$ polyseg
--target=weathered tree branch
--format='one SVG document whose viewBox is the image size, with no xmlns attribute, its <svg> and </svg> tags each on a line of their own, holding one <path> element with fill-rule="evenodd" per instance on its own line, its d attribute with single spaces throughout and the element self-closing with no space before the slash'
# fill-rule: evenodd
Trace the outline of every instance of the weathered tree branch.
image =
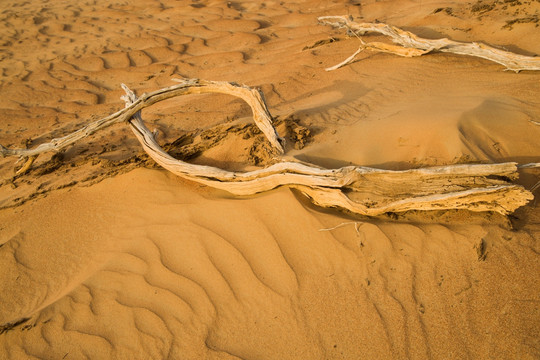
<svg viewBox="0 0 540 360">
<path fill-rule="evenodd" d="M 532 198 L 532 194 L 520 186 L 512 184 L 507 180 L 518 177 L 516 163 L 464 165 L 458 165 L 399 171 L 384 170 L 365 167 L 351 166 L 335 169 L 324 169 L 308 163 L 284 161 L 259 170 L 247 172 L 232 172 L 213 167 L 191 164 L 175 159 L 163 150 L 142 120 L 141 109 L 174 96 L 194 93 L 217 92 L 233 95 L 244 99 L 252 108 L 255 121 L 275 148 L 283 152 L 279 138 L 271 122 L 271 118 L 261 94 L 257 91 L 235 84 L 193 80 L 186 80 L 180 84 L 137 97 L 130 89 L 122 85 L 127 95 L 123 97 L 126 104 L 125 109 L 103 119 L 98 120 L 72 134 L 29 150 L 11 150 L 3 148 L 4 155 L 35 156 L 46 151 L 57 150 L 115 122 L 128 120 L 131 128 L 146 152 L 159 164 L 176 175 L 216 188 L 225 190 L 236 195 L 250 195 L 270 190 L 280 186 L 287 186 L 298 189 L 309 197 L 315 204 L 325 207 L 337 207 L 361 215 L 374 216 L 389 212 L 401 212 L 411 210 L 467 209 L 473 211 L 493 211 L 506 214 L 525 204 Z"/>
<path fill-rule="evenodd" d="M 527 203 L 533 196 L 521 186 L 508 183 L 504 178 L 517 178 L 517 168 L 515 163 L 467 165 L 459 165 L 400 171 L 394 171 L 352 166 L 330 170 L 299 162 L 281 162 L 263 169 L 244 173 L 227 171 L 213 167 L 190 164 L 173 158 L 162 149 L 144 123 L 138 112 L 130 122 L 133 131 L 147 153 L 159 164 L 176 175 L 216 188 L 225 190 L 236 195 L 250 195 L 270 190 L 279 186 L 288 186 L 296 188 L 311 198 L 314 203 L 324 207 L 337 207 L 362 215 L 374 216 L 389 212 L 400 212 L 410 210 L 467 209 L 473 211 L 493 211 L 506 214 Z M 128 107 L 137 100 L 134 93 L 124 87 L 128 95 L 124 99 Z"/>
<path fill-rule="evenodd" d="M 360 40 L 361 44 L 359 49 L 350 57 L 341 63 L 326 69 L 328 71 L 334 70 L 346 65 L 354 60 L 354 57 L 364 49 L 376 51 L 386 52 L 406 57 L 420 56 L 432 52 L 443 52 L 480 57 L 500 64 L 506 67 L 506 70 L 511 70 L 517 72 L 524 70 L 540 70 L 540 58 L 521 55 L 499 49 L 480 43 L 475 42 L 469 43 L 458 42 L 445 38 L 432 40 L 419 37 L 412 33 L 390 25 L 382 23 L 359 23 L 352 21 L 348 16 L 323 16 L 318 18 L 321 23 L 339 28 L 344 28 L 356 35 Z M 379 33 L 388 37 L 397 45 L 387 44 L 378 42 L 366 43 L 358 37 L 369 32 Z"/>
<path fill-rule="evenodd" d="M 56 138 L 47 143 L 42 144 L 32 149 L 8 149 L 0 145 L 0 156 L 16 156 L 27 158 L 51 151 L 58 151 L 100 130 L 120 122 L 127 122 L 135 114 L 143 109 L 156 103 L 179 95 L 210 93 L 221 93 L 236 96 L 243 99 L 251 108 L 253 112 L 253 118 L 256 124 L 273 146 L 280 153 L 284 152 L 280 139 L 272 125 L 272 119 L 260 91 L 245 86 L 227 82 L 219 82 L 195 79 L 175 80 L 181 83 L 143 95 L 127 107 L 107 117 L 97 120 L 78 130 L 61 138 Z"/>
</svg>

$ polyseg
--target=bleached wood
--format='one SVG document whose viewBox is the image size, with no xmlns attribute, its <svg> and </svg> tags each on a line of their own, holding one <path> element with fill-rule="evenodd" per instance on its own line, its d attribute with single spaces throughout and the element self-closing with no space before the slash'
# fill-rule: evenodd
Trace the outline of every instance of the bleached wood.
<svg viewBox="0 0 540 360">
<path fill-rule="evenodd" d="M 208 81 L 196 79 L 178 80 L 172 79 L 180 83 L 175 85 L 144 94 L 129 106 L 107 117 L 97 120 L 78 130 L 63 137 L 53 139 L 32 149 L 9 149 L 0 145 L 0 156 L 16 156 L 27 158 L 51 151 L 58 151 L 74 143 L 116 123 L 128 121 L 135 114 L 143 109 L 156 103 L 179 95 L 210 93 L 220 93 L 232 95 L 243 99 L 251 108 L 253 112 L 253 118 L 256 124 L 277 151 L 283 153 L 283 148 L 280 139 L 272 125 L 272 118 L 262 97 L 261 92 L 243 85 L 227 82 Z"/>
<path fill-rule="evenodd" d="M 519 168 L 522 169 L 536 168 L 540 168 L 540 163 L 529 163 L 525 164 L 519 165 Z"/>
<path fill-rule="evenodd" d="M 358 50 L 349 57 L 342 62 L 331 67 L 329 67 L 324 70 L 328 71 L 332 71 L 340 68 L 354 61 L 355 57 L 361 52 L 365 49 L 365 46 L 361 46 Z"/>
<path fill-rule="evenodd" d="M 364 49 L 386 52 L 406 57 L 420 56 L 428 53 L 437 51 L 479 57 L 498 63 L 506 67 L 506 70 L 511 70 L 517 72 L 524 70 L 540 70 L 540 58 L 521 55 L 495 48 L 488 45 L 476 42 L 467 43 L 450 40 L 446 38 L 438 39 L 426 39 L 394 26 L 382 23 L 358 23 L 353 21 L 347 16 L 322 16 L 317 19 L 324 24 L 346 29 L 359 37 L 369 32 L 378 33 L 387 36 L 393 42 L 399 46 L 377 42 L 367 43 L 361 41 L 360 49 L 356 51 L 354 55 L 341 63 L 325 70 L 329 71 L 334 70 L 347 64 L 353 61 L 355 56 Z"/>
<path fill-rule="evenodd" d="M 229 83 L 194 80 L 184 80 L 180 84 L 137 97 L 127 86 L 122 85 L 127 94 L 123 98 L 126 103 L 125 109 L 103 119 L 98 120 L 71 134 L 33 149 L 2 149 L 4 155 L 20 156 L 33 158 L 43 152 L 60 149 L 113 123 L 126 120 L 144 149 L 157 163 L 178 176 L 241 196 L 250 195 L 270 190 L 280 186 L 287 186 L 297 189 L 309 197 L 315 204 L 325 207 L 336 207 L 361 215 L 374 216 L 389 212 L 401 212 L 411 210 L 467 209 L 473 211 L 492 211 L 508 214 L 532 199 L 532 194 L 520 186 L 512 184 L 507 179 L 517 178 L 517 167 L 515 163 L 457 165 L 398 171 L 383 170 L 358 166 L 349 166 L 337 169 L 324 169 L 311 164 L 292 161 L 283 161 L 262 169 L 248 172 L 233 172 L 213 167 L 191 164 L 175 159 L 163 150 L 156 140 L 153 133 L 145 126 L 140 112 L 143 108 L 172 97 L 186 94 L 216 92 L 237 96 L 245 100 L 253 110 L 255 121 L 273 146 L 279 151 L 283 152 L 279 138 L 271 122 L 271 118 L 261 93 L 247 87 Z"/>
<path fill-rule="evenodd" d="M 325 207 L 338 207 L 360 215 L 374 216 L 389 212 L 401 212 L 411 210 L 467 209 L 473 211 L 493 211 L 506 214 L 525 204 L 532 199 L 532 194 L 520 186 L 511 184 L 500 177 L 515 178 L 517 174 L 516 163 L 464 165 L 458 165 L 399 171 L 384 170 L 365 167 L 350 166 L 331 170 L 300 162 L 281 162 L 260 170 L 245 172 L 232 172 L 213 167 L 190 164 L 173 158 L 162 149 L 144 123 L 138 112 L 130 122 L 131 128 L 147 153 L 159 164 L 176 175 L 216 188 L 224 190 L 236 195 L 251 195 L 273 189 L 279 186 L 287 186 L 298 189 L 309 197 L 315 204 Z M 127 107 L 136 100 L 135 94 L 125 87 L 128 95 L 124 98 Z M 353 200 L 344 193 L 351 194 L 364 194 L 359 200 Z"/>
</svg>

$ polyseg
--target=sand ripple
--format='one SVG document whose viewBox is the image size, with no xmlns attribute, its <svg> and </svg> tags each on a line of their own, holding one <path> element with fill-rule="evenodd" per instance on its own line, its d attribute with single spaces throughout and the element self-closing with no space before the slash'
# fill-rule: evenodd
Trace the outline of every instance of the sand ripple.
<svg viewBox="0 0 540 360">
<path fill-rule="evenodd" d="M 378 219 L 351 218 L 345 214 L 313 207 L 301 195 L 284 188 L 251 198 L 233 199 L 228 194 L 180 180 L 152 167 L 127 127 L 121 124 L 53 156 L 42 156 L 27 175 L 12 179 L 13 159 L 0 160 L 0 359 L 539 359 L 540 213 L 535 201 L 509 218 L 463 212 L 393 215 Z M 122 108 L 120 82 L 140 93 L 171 85 L 171 76 L 233 81 L 262 88 L 281 135 L 288 137 L 287 155 L 329 167 L 357 164 L 395 169 L 476 161 L 538 162 L 540 127 L 530 121 L 540 121 L 538 73 L 508 74 L 489 61 L 444 54 L 410 58 L 365 52 L 356 62 L 331 73 L 323 69 L 340 62 L 358 49 L 356 39 L 316 23 L 317 16 L 349 14 L 366 21 L 385 21 L 429 38 L 445 36 L 462 41 L 482 41 L 530 55 L 540 53 L 537 2 L 483 1 L 489 5 L 455 1 L 223 1 L 3 1 L 0 5 L 0 144 L 11 147 L 32 146 L 72 131 Z M 249 107 L 225 94 L 173 99 L 144 110 L 144 118 L 171 152 L 192 162 L 239 170 L 269 162 L 263 143 L 249 124 Z M 520 182 L 529 188 L 538 181 L 538 172 L 522 171 Z"/>
</svg>

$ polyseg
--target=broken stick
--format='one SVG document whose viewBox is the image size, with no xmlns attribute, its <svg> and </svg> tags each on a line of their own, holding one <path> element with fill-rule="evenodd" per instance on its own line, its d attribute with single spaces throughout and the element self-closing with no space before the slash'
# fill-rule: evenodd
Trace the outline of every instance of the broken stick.
<svg viewBox="0 0 540 360">
<path fill-rule="evenodd" d="M 329 170 L 317 167 L 311 164 L 296 162 L 281 162 L 260 170 L 248 172 L 232 172 L 213 167 L 190 164 L 173 158 L 162 149 L 144 123 L 138 112 L 130 122 L 131 128 L 146 152 L 159 164 L 176 175 L 216 188 L 224 190 L 236 195 L 251 195 L 273 189 L 279 186 L 288 186 L 299 190 L 306 195 L 316 204 L 323 207 L 336 207 L 361 215 L 375 216 L 390 212 L 401 212 L 411 210 L 467 209 L 473 211 L 494 211 L 503 214 L 508 214 L 532 199 L 532 194 L 520 186 L 509 183 L 505 178 L 511 179 L 517 177 L 516 163 L 465 165 L 458 165 L 399 171 L 382 170 L 364 167 L 352 166 Z M 124 99 L 127 107 L 138 98 L 125 86 L 127 95 Z"/>
<path fill-rule="evenodd" d="M 337 169 L 325 169 L 312 164 L 292 161 L 283 161 L 262 169 L 246 172 L 232 172 L 214 167 L 187 163 L 174 158 L 162 149 L 149 129 L 145 126 L 140 112 L 143 108 L 172 97 L 186 94 L 212 92 L 225 93 L 242 98 L 251 106 L 256 123 L 272 145 L 279 153 L 283 153 L 282 143 L 272 124 L 270 114 L 262 96 L 258 91 L 232 83 L 216 82 L 197 80 L 182 80 L 180 84 L 137 97 L 127 86 L 122 85 L 127 94 L 123 98 L 126 104 L 125 109 L 103 119 L 98 120 L 71 134 L 33 149 L 11 149 L 1 148 L 3 156 L 36 156 L 42 152 L 60 149 L 109 125 L 123 120 L 128 121 L 131 128 L 144 149 L 157 163 L 178 176 L 241 196 L 257 194 L 281 186 L 287 186 L 298 189 L 319 206 L 343 209 L 359 215 L 375 216 L 390 212 L 401 212 L 412 210 L 466 209 L 472 211 L 492 211 L 504 214 L 510 213 L 533 198 L 532 194 L 521 186 L 513 184 L 509 181 L 517 177 L 516 163 L 456 165 L 399 171 L 384 170 L 358 166 L 349 166 Z"/>
<path fill-rule="evenodd" d="M 360 41 L 361 45 L 355 53 L 344 61 L 334 66 L 325 69 L 329 71 L 335 70 L 352 62 L 361 51 L 365 49 L 390 53 L 401 56 L 408 57 L 420 56 L 432 52 L 444 52 L 479 57 L 501 64 L 508 70 L 518 72 L 524 70 L 540 71 L 540 58 L 521 55 L 495 48 L 488 45 L 476 42 L 467 43 L 450 40 L 446 38 L 436 39 L 426 39 L 394 26 L 382 23 L 358 23 L 346 16 L 322 16 L 317 19 L 323 24 L 345 29 L 355 35 Z M 377 42 L 366 43 L 359 37 L 369 32 L 381 34 L 390 38 L 396 45 Z"/>
<path fill-rule="evenodd" d="M 232 95 L 241 98 L 252 108 L 254 122 L 264 134 L 273 147 L 280 153 L 284 152 L 280 138 L 272 125 L 272 118 L 268 110 L 262 94 L 259 90 L 228 82 L 207 81 L 196 79 L 183 79 L 176 85 L 157 90 L 147 94 L 143 94 L 138 100 L 133 102 L 127 107 L 109 116 L 95 121 L 72 133 L 60 138 L 56 138 L 47 143 L 42 144 L 32 149 L 9 149 L 0 145 L 0 153 L 1 157 L 10 156 L 17 156 L 23 159 L 29 159 L 43 153 L 51 151 L 58 151 L 74 143 L 114 124 L 121 122 L 126 122 L 143 109 L 156 103 L 173 97 L 190 94 L 215 93 L 220 93 Z"/>
</svg>

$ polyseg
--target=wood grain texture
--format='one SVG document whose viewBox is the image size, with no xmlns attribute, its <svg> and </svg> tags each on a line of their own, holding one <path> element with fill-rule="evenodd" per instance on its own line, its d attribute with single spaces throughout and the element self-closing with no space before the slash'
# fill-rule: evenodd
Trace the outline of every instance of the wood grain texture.
<svg viewBox="0 0 540 360">
<path fill-rule="evenodd" d="M 158 164 L 178 176 L 241 196 L 251 195 L 271 190 L 280 186 L 287 186 L 298 189 L 319 206 L 332 208 L 336 207 L 360 215 L 375 216 L 390 212 L 402 212 L 412 210 L 466 209 L 473 211 L 493 211 L 503 214 L 510 213 L 533 198 L 532 194 L 521 186 L 513 184 L 509 181 L 517 177 L 517 163 L 455 165 L 400 171 L 383 170 L 359 166 L 348 166 L 336 169 L 326 169 L 307 163 L 292 161 L 282 161 L 262 169 L 246 172 L 234 172 L 210 166 L 192 164 L 176 159 L 163 150 L 151 131 L 144 124 L 140 111 L 144 108 L 163 100 L 186 94 L 223 93 L 241 98 L 252 108 L 254 120 L 278 154 L 283 154 L 282 141 L 272 124 L 272 119 L 260 91 L 232 83 L 207 81 L 191 79 L 182 81 L 178 84 L 137 97 L 126 85 L 121 84 L 126 94 L 122 98 L 126 104 L 125 108 L 105 118 L 93 122 L 83 128 L 63 137 L 41 145 L 33 149 L 1 149 L 3 155 L 19 156 L 28 159 L 23 169 L 27 170 L 37 155 L 49 151 L 57 151 L 116 122 L 127 121 L 144 149 Z"/>
<path fill-rule="evenodd" d="M 356 36 L 361 44 L 358 50 L 351 56 L 342 62 L 325 70 L 329 71 L 335 70 L 350 63 L 363 49 L 390 53 L 405 57 L 420 56 L 432 52 L 444 52 L 483 58 L 501 64 L 508 70 L 519 72 L 525 70 L 540 71 L 540 58 L 521 55 L 495 48 L 485 44 L 475 42 L 467 43 L 454 41 L 446 38 L 436 39 L 426 39 L 394 26 L 383 23 L 360 23 L 353 21 L 347 16 L 322 16 L 317 19 L 323 24 L 345 29 Z M 397 45 L 375 42 L 366 43 L 359 37 L 367 33 L 377 33 L 386 36 Z"/>
<path fill-rule="evenodd" d="M 508 179 L 517 178 L 517 163 L 457 165 L 399 171 L 394 171 L 355 166 L 349 166 L 336 169 L 324 169 L 307 163 L 284 161 L 259 170 L 247 172 L 232 172 L 208 166 L 190 164 L 173 158 L 162 149 L 149 129 L 145 126 L 140 113 L 136 113 L 130 123 L 131 128 L 146 152 L 159 164 L 176 175 L 241 196 L 265 192 L 280 186 L 288 186 L 298 189 L 307 196 L 316 204 L 323 207 L 337 207 L 360 215 L 375 216 L 390 212 L 399 212 L 417 210 L 467 209 L 473 211 L 494 211 L 507 215 L 533 198 L 532 194 L 519 185 L 511 184 Z M 126 87 L 123 87 L 127 94 L 124 98 L 127 108 L 137 101 L 136 95 Z"/>
</svg>

